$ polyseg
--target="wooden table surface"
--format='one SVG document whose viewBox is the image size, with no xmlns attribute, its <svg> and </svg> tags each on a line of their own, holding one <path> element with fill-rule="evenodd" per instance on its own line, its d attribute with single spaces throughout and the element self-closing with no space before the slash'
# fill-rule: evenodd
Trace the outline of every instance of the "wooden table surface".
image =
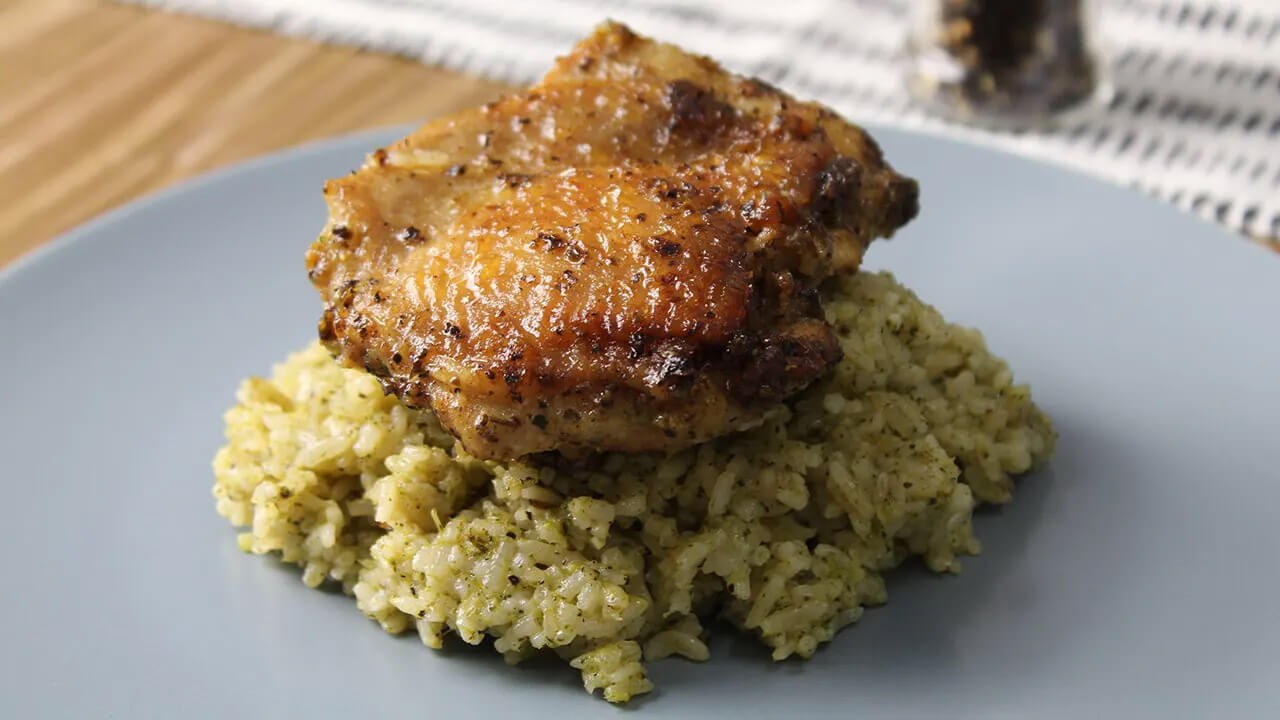
<svg viewBox="0 0 1280 720">
<path fill-rule="evenodd" d="M 0 198 L 0 267 L 72 226 L 140 195 L 211 168 L 306 141 L 360 129 L 419 121 L 489 100 L 508 88 L 501 84 L 380 54 L 320 44 L 205 20 L 89 0 L 0 0 Z"/>
<path fill-rule="evenodd" d="M 89 0 L 0 0 L 0 199 L 0 266 L 77 224 L 140 195 L 217 166 L 311 140 L 360 129 L 419 121 L 486 101 L 507 89 L 501 84 L 388 56 L 294 39 L 205 20 Z"/>
</svg>

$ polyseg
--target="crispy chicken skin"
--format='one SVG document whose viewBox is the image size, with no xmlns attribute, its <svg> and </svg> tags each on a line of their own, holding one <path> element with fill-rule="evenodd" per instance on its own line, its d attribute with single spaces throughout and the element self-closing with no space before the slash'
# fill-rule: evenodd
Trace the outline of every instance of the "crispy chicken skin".
<svg viewBox="0 0 1280 720">
<path fill-rule="evenodd" d="M 746 426 L 832 368 L 841 352 L 819 304 L 817 286 L 830 274 L 855 271 L 870 240 L 891 234 L 917 212 L 917 185 L 892 171 L 866 133 L 817 104 L 799 102 L 759 81 L 731 75 L 710 60 L 642 37 L 610 22 L 585 39 L 534 87 L 491 104 L 427 124 L 394 145 L 374 152 L 360 170 L 325 185 L 331 221 L 306 254 L 309 276 L 326 301 L 320 337 L 351 365 L 365 368 L 410 406 L 430 408 L 473 456 L 507 459 L 555 449 L 570 457 L 603 450 L 650 451 L 678 449 Z"/>
</svg>

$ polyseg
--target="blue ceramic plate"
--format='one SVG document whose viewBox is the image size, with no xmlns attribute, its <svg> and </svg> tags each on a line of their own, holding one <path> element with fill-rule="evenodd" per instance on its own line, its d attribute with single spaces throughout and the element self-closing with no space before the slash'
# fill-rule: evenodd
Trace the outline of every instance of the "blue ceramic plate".
<svg viewBox="0 0 1280 720">
<path fill-rule="evenodd" d="M 1003 154 L 922 136 L 879 131 L 889 159 L 923 183 L 923 215 L 895 240 L 874 245 L 867 262 L 891 270 L 951 319 L 978 326 L 1055 421 L 1062 438 L 1051 466 L 1023 480 L 1012 506 L 981 512 L 975 526 L 986 550 L 954 578 L 907 569 L 891 575 L 889 600 L 807 662 L 772 663 L 754 638 L 715 634 L 710 662 L 661 661 L 650 667 L 659 691 L 633 705 L 644 717 L 987 717 L 1276 716 L 1280 706 L 1280 257 L 1137 194 Z M 383 131 L 306 147 L 220 172 L 121 209 L 61 239 L 0 275 L 0 457 L 4 458 L 0 620 L 0 715 L 7 717 L 478 717 L 563 718 L 610 709 L 581 690 L 578 673 L 554 661 L 508 669 L 495 652 L 454 643 L 435 653 L 411 637 L 388 637 L 341 595 L 308 590 L 293 567 L 237 551 L 234 531 L 214 510 L 210 459 L 222 440 L 222 416 L 241 377 L 262 372 L 313 337 L 320 304 L 303 271 L 302 253 L 324 220 L 320 182 L 357 166 L 366 151 L 399 135 Z"/>
</svg>

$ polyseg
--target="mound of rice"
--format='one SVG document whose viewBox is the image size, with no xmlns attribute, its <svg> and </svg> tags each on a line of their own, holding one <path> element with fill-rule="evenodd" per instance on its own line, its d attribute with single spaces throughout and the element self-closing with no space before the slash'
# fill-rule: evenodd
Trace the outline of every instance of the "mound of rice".
<svg viewBox="0 0 1280 720">
<path fill-rule="evenodd" d="M 888 274 L 859 273 L 828 288 L 827 313 L 841 337 L 845 357 L 830 378 L 787 403 L 754 429 L 671 455 L 608 454 L 594 470 L 569 472 L 515 462 L 484 462 L 468 456 L 427 412 L 407 409 L 364 372 L 340 367 L 318 343 L 288 358 L 269 379 L 248 379 L 226 417 L 227 444 L 215 457 L 217 510 L 234 524 L 252 528 L 238 537 L 242 549 L 300 564 L 306 584 L 340 583 L 363 612 L 392 634 L 415 628 L 426 645 L 439 649 L 450 631 L 472 645 L 491 635 L 495 649 L 513 663 L 538 650 L 554 650 L 582 673 L 585 687 L 616 703 L 652 689 L 642 661 L 675 655 L 702 661 L 710 656 L 701 620 L 715 613 L 765 642 L 775 659 L 810 655 L 863 611 L 886 600 L 882 573 L 915 555 L 936 572 L 958 572 L 957 556 L 979 552 L 970 524 L 975 502 L 1003 503 L 1011 498 L 1012 478 L 1050 457 L 1055 439 L 1051 424 L 976 331 L 951 325 Z"/>
</svg>

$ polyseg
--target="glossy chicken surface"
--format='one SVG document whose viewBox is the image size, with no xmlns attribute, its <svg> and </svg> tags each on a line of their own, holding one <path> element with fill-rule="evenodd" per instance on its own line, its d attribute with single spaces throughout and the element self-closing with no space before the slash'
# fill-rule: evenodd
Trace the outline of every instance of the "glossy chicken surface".
<svg viewBox="0 0 1280 720">
<path fill-rule="evenodd" d="M 373 153 L 360 170 L 325 185 L 331 221 L 306 255 L 309 275 L 327 303 L 319 328 L 322 339 L 351 364 L 365 368 L 410 406 L 430 407 L 470 453 L 483 458 L 511 458 L 552 450 L 572 457 L 601 450 L 673 450 L 744 427 L 830 369 L 841 353 L 819 305 L 818 284 L 832 273 L 854 272 L 870 240 L 891 234 L 917 212 L 917 185 L 891 170 L 868 135 L 820 106 L 796 101 L 759 81 L 728 74 L 711 61 L 635 35 L 623 26 L 607 23 L 584 40 L 536 86 L 495 103 L 427 124 L 402 141 Z"/>
</svg>

